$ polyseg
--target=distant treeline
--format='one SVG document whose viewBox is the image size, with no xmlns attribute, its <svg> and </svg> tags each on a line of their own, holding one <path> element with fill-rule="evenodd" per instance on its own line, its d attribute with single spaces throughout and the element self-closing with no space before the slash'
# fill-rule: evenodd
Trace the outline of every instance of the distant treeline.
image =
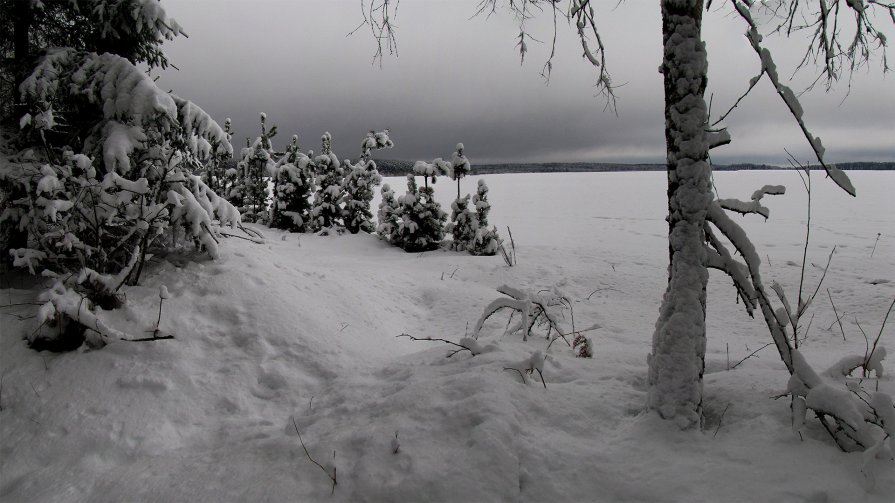
<svg viewBox="0 0 895 503">
<path fill-rule="evenodd" d="M 573 172 L 614 172 L 637 171 L 664 171 L 667 167 L 663 164 L 629 164 L 607 163 L 527 163 L 521 164 L 513 163 L 472 165 L 472 174 L 535 173 Z M 401 160 L 380 160 L 376 159 L 377 167 L 382 176 L 402 176 L 412 172 L 413 162 Z M 895 162 L 850 162 L 846 163 L 837 163 L 836 166 L 844 170 L 895 170 Z M 789 168 L 774 165 L 741 163 L 742 164 L 713 165 L 714 171 L 757 170 L 776 170 Z M 811 169 L 823 169 L 819 166 L 812 165 Z"/>
</svg>

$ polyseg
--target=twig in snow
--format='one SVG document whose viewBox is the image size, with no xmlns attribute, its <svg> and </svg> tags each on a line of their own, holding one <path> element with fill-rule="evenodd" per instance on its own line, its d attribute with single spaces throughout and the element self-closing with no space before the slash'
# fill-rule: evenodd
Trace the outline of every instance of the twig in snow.
<svg viewBox="0 0 895 503">
<path fill-rule="evenodd" d="M 846 341 L 846 337 L 844 331 L 844 329 L 841 322 L 841 318 L 838 313 L 832 298 L 829 288 L 826 289 L 832 306 L 834 311 L 834 315 L 836 316 L 836 323 L 838 322 L 840 329 L 842 333 L 843 341 Z"/>
<path fill-rule="evenodd" d="M 875 250 L 876 248 L 881 235 L 881 233 L 878 233 L 871 253 L 870 258 L 872 258 L 875 252 Z"/>
<path fill-rule="evenodd" d="M 252 242 L 256 244 L 264 244 L 264 241 L 259 238 L 254 238 L 241 236 L 234 234 L 227 233 L 219 230 L 219 234 L 225 237 L 232 237 L 245 240 Z"/>
<path fill-rule="evenodd" d="M 868 375 L 867 367 L 873 355 L 876 350 L 878 342 L 880 339 L 883 331 L 888 319 L 890 313 L 895 305 L 895 298 L 892 303 L 889 307 L 880 328 L 880 330 L 874 341 L 873 345 L 869 352 L 865 354 L 863 369 L 863 373 L 865 377 Z M 866 333 L 865 335 L 865 342 L 866 340 Z M 857 324 L 857 318 L 856 321 Z"/>
<path fill-rule="evenodd" d="M 168 334 L 170 335 L 155 335 L 150 337 L 140 338 L 134 339 L 122 338 L 119 340 L 130 342 L 148 342 L 160 340 L 168 340 L 175 339 L 175 336 Z"/>
<path fill-rule="evenodd" d="M 155 328 L 152 330 L 147 330 L 147 332 L 151 332 L 153 336 L 135 339 L 130 339 L 122 337 L 121 340 L 131 342 L 147 342 L 161 340 L 166 340 L 175 339 L 174 335 L 169 334 L 161 335 L 161 331 L 159 329 L 162 313 L 163 301 L 171 296 L 170 295 L 166 286 L 162 285 L 159 290 L 159 296 L 160 300 L 157 320 Z"/>
<path fill-rule="evenodd" d="M 402 337 L 406 337 L 414 341 L 436 341 L 459 347 L 460 349 L 455 350 L 446 356 L 449 358 L 460 352 L 465 351 L 469 351 L 472 355 L 476 354 L 473 349 L 465 345 L 453 342 L 446 339 L 440 338 L 425 337 L 423 338 L 415 337 L 409 334 L 403 333 L 396 336 L 396 338 Z"/>
<path fill-rule="evenodd" d="M 264 236 L 258 231 L 257 230 L 248 228 L 240 224 L 239 223 L 238 228 L 248 235 L 256 237 L 260 239 L 264 239 Z"/>
<path fill-rule="evenodd" d="M 508 371 L 510 370 L 518 372 L 522 380 L 523 384 L 526 384 L 527 382 L 522 371 L 516 368 L 510 367 L 504 367 L 503 370 Z"/>
<path fill-rule="evenodd" d="M 337 484 L 337 476 L 336 467 L 332 464 L 327 464 L 327 466 L 322 465 L 311 457 L 309 452 L 303 441 L 293 415 L 292 421 L 302 447 L 308 459 L 314 464 L 321 468 L 324 472 L 332 481 L 332 489 L 331 493 L 332 495 Z M 334 458 L 335 456 L 335 450 L 334 452 Z"/>
<path fill-rule="evenodd" d="M 758 352 L 771 345 L 775 343 L 771 342 L 762 346 L 748 355 L 744 358 L 729 368 L 732 370 L 734 369 L 746 360 L 751 357 L 755 356 Z"/>
<path fill-rule="evenodd" d="M 606 290 L 620 292 L 619 290 L 613 287 L 606 287 L 602 288 L 598 288 L 592 291 L 586 298 L 586 300 L 590 300 L 593 295 L 598 292 Z"/>
<path fill-rule="evenodd" d="M 205 222 L 200 222 L 200 225 L 212 239 L 216 244 L 220 244 L 220 242 L 214 234 L 209 228 Z"/>
<path fill-rule="evenodd" d="M 716 437 L 721 427 L 723 422 L 723 418 L 729 408 L 731 404 L 729 402 L 723 411 L 719 419 L 719 422 L 715 430 L 713 435 L 713 439 Z"/>
<path fill-rule="evenodd" d="M 511 246 L 511 250 L 507 251 L 503 244 L 500 244 L 499 249 L 502 257 L 507 265 L 511 267 L 517 264 L 517 260 L 514 240 L 511 231 L 509 227 L 507 227 L 509 237 Z"/>
</svg>

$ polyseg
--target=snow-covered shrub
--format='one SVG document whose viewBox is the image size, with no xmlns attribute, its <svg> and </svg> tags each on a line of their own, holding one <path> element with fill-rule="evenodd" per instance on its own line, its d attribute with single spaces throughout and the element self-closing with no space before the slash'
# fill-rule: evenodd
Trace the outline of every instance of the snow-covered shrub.
<svg viewBox="0 0 895 503">
<path fill-rule="evenodd" d="M 878 377 L 883 373 L 881 361 L 885 355 L 884 347 L 875 348 L 878 352 L 872 362 L 868 355 L 843 358 L 828 371 L 820 374 L 815 371 L 798 349 L 799 319 L 810 304 L 812 297 L 803 300 L 800 292 L 797 310 L 790 306 L 781 286 L 776 283 L 769 289 L 764 286 L 760 269 L 761 259 L 745 232 L 724 210 L 745 214 L 757 214 L 767 218 L 770 211 L 759 203 L 765 194 L 784 194 L 784 187 L 766 186 L 754 192 L 751 203 L 734 200 L 711 201 L 705 227 L 707 266 L 726 272 L 733 280 L 739 296 L 750 315 L 757 307 L 761 311 L 774 343 L 790 375 L 786 393 L 791 396 L 792 425 L 794 432 L 800 433 L 805 423 L 807 413 L 810 409 L 843 451 L 865 450 L 865 476 L 872 473 L 867 465 L 878 453 L 888 452 L 891 457 L 890 439 L 895 430 L 895 421 L 886 419 L 895 417 L 891 396 L 881 392 L 864 390 L 859 383 L 848 383 L 848 375 L 858 367 L 872 367 Z M 775 308 L 769 295 L 768 290 L 774 290 L 782 306 Z M 727 240 L 743 261 L 737 260 L 721 237 Z"/>
<path fill-rule="evenodd" d="M 469 209 L 470 195 L 456 199 L 452 204 L 451 222 L 447 225 L 446 230 L 452 234 L 453 239 L 450 245 L 452 249 L 460 251 L 473 250 L 473 245 L 476 238 L 478 227 L 478 221 L 475 212 Z"/>
<path fill-rule="evenodd" d="M 314 167 L 312 160 L 305 154 L 300 151 L 297 135 L 293 135 L 292 142 L 287 148 L 285 155 L 275 164 L 274 189 L 274 199 L 271 209 L 271 227 L 289 230 L 295 232 L 306 232 L 309 226 L 311 205 L 310 198 L 315 188 Z"/>
<path fill-rule="evenodd" d="M 328 131 L 321 136 L 322 149 L 320 155 L 314 157 L 314 162 L 318 184 L 311 212 L 311 230 L 327 232 L 332 229 L 341 227 L 342 208 L 340 204 L 343 198 L 343 186 L 344 172 L 339 160 L 332 150 L 332 137 Z"/>
<path fill-rule="evenodd" d="M 6 193 L 23 195 L 4 204 L 1 220 L 28 234 L 25 246 L 10 250 L 16 264 L 37 272 L 39 267 L 54 271 L 48 274 L 68 277 L 66 288 L 106 308 L 118 305 L 116 291 L 124 284 L 138 282 L 146 259 L 153 249 L 183 244 L 201 247 L 213 257 L 217 257 L 217 225 L 237 225 L 240 212 L 212 191 L 191 169 L 200 165 L 200 160 L 232 150 L 226 134 L 200 107 L 159 89 L 152 79 L 124 58 L 110 54 L 99 55 L 68 49 L 48 51 L 20 88 L 33 112 L 25 117 L 17 151 L 8 145 L 0 163 L 0 183 Z M 50 120 L 57 110 L 80 110 L 79 115 L 66 122 Z"/>
<path fill-rule="evenodd" d="M 491 206 L 487 196 L 489 190 L 484 180 L 480 179 L 477 186 L 477 192 L 473 195 L 472 200 L 475 207 L 477 224 L 474 241 L 468 251 L 474 255 L 495 255 L 498 251 L 502 241 L 498 233 L 496 226 L 488 230 L 488 215 Z"/>
<path fill-rule="evenodd" d="M 392 243 L 408 252 L 419 252 L 437 249 L 444 236 L 444 223 L 447 217 L 446 213 L 441 210 L 439 205 L 434 199 L 434 194 L 431 187 L 418 188 L 414 175 L 409 173 L 407 177 L 408 188 L 406 193 L 398 199 L 398 212 L 400 216 L 397 231 Z"/>
<path fill-rule="evenodd" d="M 205 162 L 205 167 L 202 176 L 204 181 L 208 187 L 216 193 L 222 195 L 226 194 L 227 184 L 227 180 L 226 171 L 232 158 L 232 149 L 221 149 L 216 140 L 210 145 L 211 155 Z M 228 142 L 232 139 L 231 127 L 232 123 L 230 118 L 225 119 L 224 129 Z"/>
<path fill-rule="evenodd" d="M 344 195 L 343 200 L 344 204 L 343 215 L 344 224 L 347 231 L 353 234 L 360 232 L 372 233 L 375 229 L 372 219 L 370 204 L 374 196 L 374 188 L 381 183 L 382 179 L 377 170 L 375 162 L 371 160 L 365 161 L 361 160 L 355 165 L 348 164 L 349 172 L 344 181 Z"/>
<path fill-rule="evenodd" d="M 353 234 L 361 231 L 369 233 L 375 231 L 370 205 L 374 195 L 375 187 L 381 183 L 381 177 L 378 172 L 375 162 L 370 158 L 373 149 L 390 148 L 394 145 L 386 129 L 378 133 L 370 131 L 362 142 L 362 156 L 355 166 L 348 163 L 348 173 L 344 181 L 343 218 L 346 229 Z"/>
<path fill-rule="evenodd" d="M 470 163 L 464 154 L 464 146 L 462 143 L 458 143 L 452 157 L 451 166 L 451 175 L 453 179 L 457 181 L 457 198 L 461 198 L 460 183 L 461 179 L 470 174 L 471 168 Z"/>
<path fill-rule="evenodd" d="M 273 126 L 268 132 L 266 125 L 266 114 L 260 113 L 261 135 L 254 140 L 251 145 L 241 151 L 241 159 L 237 165 L 239 180 L 233 191 L 242 196 L 242 204 L 240 208 L 244 220 L 254 222 L 268 222 L 270 217 L 268 213 L 268 201 L 270 197 L 268 186 L 268 181 L 274 175 L 275 163 L 273 159 L 273 151 L 270 139 L 276 135 L 277 127 Z"/>
<path fill-rule="evenodd" d="M 395 197 L 394 193 L 389 184 L 383 184 L 381 191 L 382 198 L 378 210 L 378 224 L 376 230 L 380 238 L 392 244 L 397 245 L 396 239 L 398 235 L 398 224 L 400 217 L 400 207 L 398 202 Z"/>
<path fill-rule="evenodd" d="M 546 335 L 547 339 L 563 336 L 568 333 L 563 316 L 563 311 L 569 304 L 569 299 L 555 288 L 538 292 L 528 291 L 506 285 L 502 285 L 496 290 L 506 296 L 497 298 L 485 307 L 473 330 L 473 337 L 477 339 L 485 323 L 491 316 L 504 309 L 509 309 L 520 314 L 519 320 L 512 325 L 508 325 L 506 332 L 510 334 L 521 333 L 525 342 L 531 334 L 532 330 L 538 324 L 546 326 Z"/>
</svg>

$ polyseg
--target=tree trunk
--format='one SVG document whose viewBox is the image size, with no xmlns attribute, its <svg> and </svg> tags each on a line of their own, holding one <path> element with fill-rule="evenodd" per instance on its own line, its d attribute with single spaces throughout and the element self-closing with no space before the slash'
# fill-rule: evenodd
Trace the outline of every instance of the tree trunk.
<svg viewBox="0 0 895 503">
<path fill-rule="evenodd" d="M 705 47 L 701 39 L 703 0 L 662 0 L 664 54 L 661 69 L 664 75 L 668 190 L 669 253 L 670 257 L 669 278 L 653 337 L 652 353 L 649 357 L 649 385 L 648 406 L 667 419 L 674 419 L 683 429 L 700 424 L 702 413 L 702 382 L 706 341 L 705 320 L 707 278 L 704 227 L 706 214 L 712 198 L 707 136 L 704 130 L 707 119 L 707 109 L 704 97 L 707 79 L 707 63 Z"/>
</svg>

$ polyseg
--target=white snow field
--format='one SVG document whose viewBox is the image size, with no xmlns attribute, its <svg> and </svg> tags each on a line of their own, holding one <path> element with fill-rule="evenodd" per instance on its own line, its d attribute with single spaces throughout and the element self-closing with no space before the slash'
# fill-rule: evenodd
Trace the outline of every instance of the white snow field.
<svg viewBox="0 0 895 503">
<path fill-rule="evenodd" d="M 771 340 L 763 321 L 746 316 L 728 279 L 713 271 L 709 294 L 704 429 L 683 431 L 645 411 L 646 358 L 667 273 L 664 172 L 488 175 L 493 221 L 503 236 L 512 228 L 519 264 L 508 268 L 501 258 L 446 251 L 407 254 L 369 235 L 318 237 L 263 229 L 264 244 L 230 237 L 221 243 L 219 260 L 174 254 L 154 261 L 141 286 L 126 288 L 127 307 L 100 316 L 111 326 L 139 338 L 155 327 L 161 285 L 170 291 L 159 327 L 177 338 L 151 342 L 115 342 L 102 349 L 56 354 L 28 350 L 22 337 L 35 329 L 33 305 L 0 309 L 0 498 L 3 502 L 454 501 L 607 502 L 638 501 L 724 502 L 769 501 L 889 502 L 895 492 L 895 461 L 880 458 L 869 463 L 877 484 L 868 492 L 861 454 L 842 454 L 817 421 L 810 418 L 802 439 L 791 431 L 789 400 L 771 398 L 785 391 L 789 377 L 773 346 L 727 370 Z M 865 354 L 865 342 L 855 320 L 874 338 L 895 295 L 895 172 L 849 172 L 859 194 L 853 199 L 814 171 L 812 224 L 805 291 L 813 293 L 833 245 L 837 250 L 809 315 L 813 317 L 802 352 L 819 371 L 848 354 Z M 447 359 L 451 345 L 396 338 L 400 333 L 458 341 L 468 333 L 500 284 L 535 290 L 558 287 L 572 300 L 576 329 L 592 328 L 593 359 L 577 358 L 561 340 L 550 348 L 543 372 L 547 384 L 505 369 L 547 348 L 543 336 L 502 335 L 510 313 L 501 313 L 485 324 L 479 342 L 495 347 L 474 357 L 465 351 Z M 786 184 L 788 194 L 764 198 L 772 217 L 735 217 L 748 229 L 764 261 L 763 278 L 782 282 L 791 299 L 796 297 L 805 231 L 806 194 L 795 171 L 716 172 L 719 196 L 746 198 L 764 184 Z M 40 285 L 18 274 L 1 284 L 2 305 L 34 301 Z M 891 360 L 888 373 L 863 385 L 895 394 Z M 435 188 L 447 210 L 457 185 L 443 178 Z M 337 485 L 306 456 L 295 430 L 296 425 L 311 457 L 322 465 L 333 463 Z M 882 333 L 882 345 L 895 346 L 895 315 Z M 397 195 L 404 194 L 404 179 L 388 178 Z M 842 318 L 845 341 L 832 309 L 828 289 Z M 462 180 L 464 192 L 474 191 L 477 176 Z"/>
</svg>

